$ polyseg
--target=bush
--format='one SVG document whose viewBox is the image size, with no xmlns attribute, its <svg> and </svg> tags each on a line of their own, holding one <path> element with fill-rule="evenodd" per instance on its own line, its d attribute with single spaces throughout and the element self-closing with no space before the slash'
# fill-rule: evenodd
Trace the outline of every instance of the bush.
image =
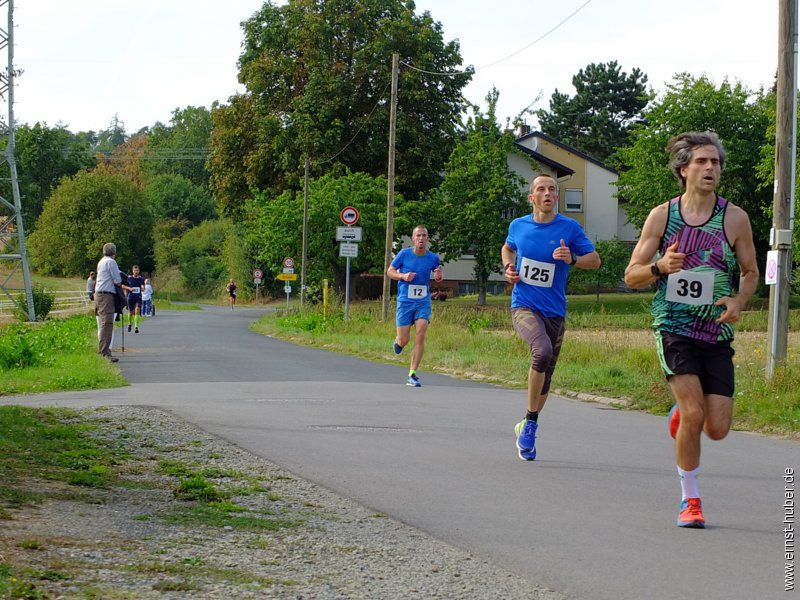
<svg viewBox="0 0 800 600">
<path fill-rule="evenodd" d="M 21 336 L 9 336 L 2 340 L 0 344 L 0 368 L 5 369 L 19 368 L 20 369 L 39 365 L 41 361 L 35 346 L 28 338 Z"/>
<path fill-rule="evenodd" d="M 39 286 L 32 286 L 32 293 L 35 315 L 37 320 L 46 320 L 50 312 L 55 301 L 55 293 L 49 291 Z M 18 321 L 25 322 L 29 320 L 27 299 L 24 294 L 20 299 L 19 304 L 19 309 L 17 312 Z"/>
</svg>

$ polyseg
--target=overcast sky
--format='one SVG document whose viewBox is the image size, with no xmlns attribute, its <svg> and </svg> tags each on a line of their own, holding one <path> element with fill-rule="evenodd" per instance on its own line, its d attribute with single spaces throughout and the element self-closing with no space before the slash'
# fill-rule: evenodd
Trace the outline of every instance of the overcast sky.
<svg viewBox="0 0 800 600">
<path fill-rule="evenodd" d="M 588 64 L 616 60 L 626 73 L 637 67 L 649 76 L 649 85 L 660 92 L 678 71 L 708 76 L 718 84 L 726 77 L 754 89 L 772 86 L 777 65 L 778 1 L 710 0 L 676 3 L 659 0 L 494 0 L 417 0 L 417 13 L 427 10 L 443 27 L 445 40 L 459 39 L 464 62 L 478 70 L 464 96 L 485 107 L 483 100 L 493 85 L 500 91 L 498 117 L 502 123 L 528 106 L 545 109 L 554 90 L 573 95 L 571 77 Z M 106 129 L 116 113 L 130 134 L 157 121 L 168 123 L 174 109 L 223 102 L 240 90 L 236 66 L 243 36 L 240 25 L 264 4 L 257 0 L 14 0 L 15 66 L 25 71 L 17 80 L 15 110 L 16 123 L 63 124 L 73 131 Z M 7 113 L 7 104 L 0 102 L 2 113 Z"/>
</svg>

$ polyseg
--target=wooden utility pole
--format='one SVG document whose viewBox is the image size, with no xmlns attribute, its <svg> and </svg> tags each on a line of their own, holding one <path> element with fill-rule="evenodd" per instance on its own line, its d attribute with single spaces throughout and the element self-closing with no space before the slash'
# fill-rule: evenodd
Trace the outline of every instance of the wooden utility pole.
<svg viewBox="0 0 800 600">
<path fill-rule="evenodd" d="M 307 155 L 305 159 L 304 182 L 304 202 L 303 215 L 302 238 L 301 278 L 300 289 L 300 301 L 301 309 L 304 305 L 306 296 L 306 270 L 308 235 L 308 204 L 309 182 L 310 160 Z"/>
<path fill-rule="evenodd" d="M 382 321 L 386 321 L 389 317 L 389 312 L 391 289 L 391 280 L 386 273 L 392 260 L 393 238 L 395 154 L 395 137 L 399 58 L 399 54 L 395 52 L 392 56 L 392 69 L 391 90 L 388 157 L 388 176 L 387 205 L 385 251 L 382 300 Z"/>
<path fill-rule="evenodd" d="M 797 90 L 797 0 L 779 0 L 779 55 L 778 60 L 774 195 L 773 208 L 773 226 L 770 236 L 771 249 L 777 253 L 777 283 L 770 286 L 767 361 L 766 376 L 772 377 L 776 367 L 785 361 L 787 355 L 789 302 L 792 259 L 791 253 L 793 218 L 796 156 Z"/>
</svg>

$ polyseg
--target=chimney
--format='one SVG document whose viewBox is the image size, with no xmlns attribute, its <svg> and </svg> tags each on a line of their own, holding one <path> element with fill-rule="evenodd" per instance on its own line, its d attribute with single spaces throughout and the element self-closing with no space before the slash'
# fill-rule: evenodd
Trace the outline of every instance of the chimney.
<svg viewBox="0 0 800 600">
<path fill-rule="evenodd" d="M 530 126 L 526 124 L 520 124 L 519 127 L 518 138 L 520 138 L 525 136 L 531 133 L 531 126 Z"/>
</svg>

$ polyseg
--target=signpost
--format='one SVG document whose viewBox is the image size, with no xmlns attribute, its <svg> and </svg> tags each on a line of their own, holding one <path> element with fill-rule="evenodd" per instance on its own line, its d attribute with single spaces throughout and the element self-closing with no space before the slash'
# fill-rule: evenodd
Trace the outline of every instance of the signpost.
<svg viewBox="0 0 800 600">
<path fill-rule="evenodd" d="M 258 269 L 254 269 L 252 273 L 256 290 L 256 299 L 260 298 L 259 297 L 259 286 L 262 282 L 263 278 L 263 270 L 256 268 Z"/>
<path fill-rule="evenodd" d="M 285 282 L 284 290 L 287 298 L 287 311 L 289 308 L 289 301 L 292 288 L 290 282 L 297 280 L 297 276 L 294 272 L 295 263 L 293 258 L 289 257 L 285 257 L 282 264 L 283 266 L 282 273 L 277 275 L 277 279 Z"/>
<path fill-rule="evenodd" d="M 336 240 L 341 242 L 339 257 L 346 256 L 346 277 L 345 300 L 345 313 L 344 317 L 345 321 L 349 320 L 350 257 L 358 257 L 358 244 L 353 242 L 361 241 L 361 227 L 354 227 L 360 217 L 358 210 L 353 207 L 349 206 L 342 209 L 340 213 L 340 218 L 345 227 L 337 227 Z"/>
</svg>

